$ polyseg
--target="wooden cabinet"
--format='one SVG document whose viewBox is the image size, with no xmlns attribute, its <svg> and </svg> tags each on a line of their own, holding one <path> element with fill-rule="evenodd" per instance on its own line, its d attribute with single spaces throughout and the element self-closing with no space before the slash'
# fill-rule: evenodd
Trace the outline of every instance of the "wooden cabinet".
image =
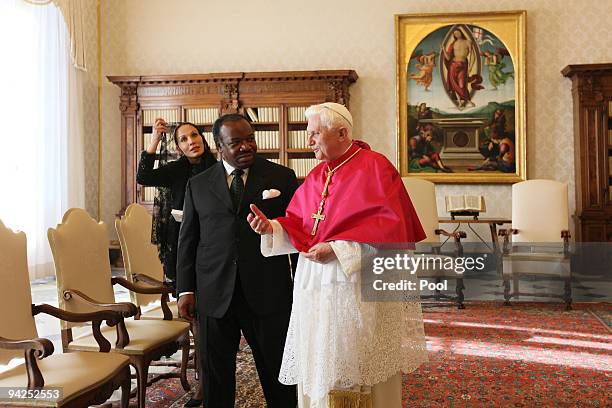
<svg viewBox="0 0 612 408">
<path fill-rule="evenodd" d="M 612 63 L 604 64 L 570 65 L 562 69 L 562 74 L 572 80 L 576 185 L 576 232 L 578 241 L 593 242 L 601 242 L 612 241 Z"/>
<path fill-rule="evenodd" d="M 213 149 L 212 124 L 221 114 L 238 112 L 249 118 L 255 131 L 259 154 L 268 159 L 293 168 L 302 179 L 315 164 L 314 155 L 307 147 L 305 134 L 306 124 L 303 113 L 307 106 L 328 101 L 349 105 L 349 86 L 359 78 L 354 70 L 327 70 L 315 71 L 268 72 L 146 76 L 107 76 L 108 80 L 121 88 L 119 108 L 121 117 L 122 169 L 122 212 L 131 202 L 137 202 L 149 207 L 152 203 L 156 189 L 137 185 L 135 178 L 140 152 L 148 146 L 155 117 L 163 117 L 169 122 L 189 121 L 197 125 Z"/>
</svg>

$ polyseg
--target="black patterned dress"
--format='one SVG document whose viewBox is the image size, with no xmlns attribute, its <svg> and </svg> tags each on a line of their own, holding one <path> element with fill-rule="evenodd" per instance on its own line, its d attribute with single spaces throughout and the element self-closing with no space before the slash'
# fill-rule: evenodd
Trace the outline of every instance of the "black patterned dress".
<svg viewBox="0 0 612 408">
<path fill-rule="evenodd" d="M 217 162 L 208 149 L 203 155 L 200 163 L 192 164 L 184 156 L 175 161 L 166 164 L 154 169 L 154 165 L 156 158 L 156 154 L 148 154 L 145 150 L 141 154 L 136 178 L 138 184 L 145 186 L 158 187 L 159 189 L 155 204 L 152 240 L 158 246 L 160 259 L 163 263 L 166 279 L 174 285 L 176 278 L 176 270 L 178 237 L 180 223 L 175 221 L 171 215 L 171 209 L 183 209 L 186 184 L 189 178 L 202 172 Z"/>
</svg>

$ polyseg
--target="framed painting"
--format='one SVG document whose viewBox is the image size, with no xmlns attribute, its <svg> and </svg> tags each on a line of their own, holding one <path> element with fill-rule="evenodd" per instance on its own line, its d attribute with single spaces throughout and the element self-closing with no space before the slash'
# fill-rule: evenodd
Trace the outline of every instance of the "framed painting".
<svg viewBox="0 0 612 408">
<path fill-rule="evenodd" d="M 526 179 L 526 96 L 525 37 L 526 11 L 448 14 L 408 14 L 395 16 L 397 69 L 397 117 L 398 153 L 397 162 L 402 176 L 417 176 L 434 182 L 453 183 L 513 183 Z"/>
</svg>

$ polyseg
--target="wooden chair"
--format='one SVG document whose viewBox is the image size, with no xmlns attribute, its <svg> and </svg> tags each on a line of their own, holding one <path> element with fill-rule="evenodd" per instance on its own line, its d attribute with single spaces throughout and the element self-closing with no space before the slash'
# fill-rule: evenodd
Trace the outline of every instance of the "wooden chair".
<svg viewBox="0 0 612 408">
<path fill-rule="evenodd" d="M 106 226 L 93 220 L 83 209 L 69 209 L 57 227 L 48 229 L 48 236 L 53 255 L 57 278 L 57 286 L 60 309 L 74 312 L 86 312 L 96 310 L 114 310 L 136 314 L 137 308 L 133 303 L 116 303 L 112 285 L 118 283 L 130 290 L 148 294 L 158 294 L 171 292 L 166 288 L 155 288 L 138 286 L 122 278 L 112 278 L 108 255 L 108 238 Z M 181 321 L 169 320 L 129 320 L 119 323 L 116 328 L 102 327 L 102 333 L 111 340 L 113 352 L 126 355 L 136 371 L 137 381 L 138 406 L 144 408 L 149 364 L 163 356 L 170 356 L 180 348 L 182 349 L 182 362 L 179 376 L 184 390 L 189 390 L 186 373 L 189 345 L 189 324 Z M 62 342 L 65 351 L 88 351 L 92 349 L 95 334 L 88 330 L 73 337 L 72 328 L 77 325 L 62 324 Z M 165 375 L 157 378 L 166 378 L 172 375 Z"/>
<path fill-rule="evenodd" d="M 502 270 L 505 304 L 510 304 L 510 298 L 519 298 L 520 295 L 559 298 L 565 301 L 566 309 L 571 309 L 571 255 L 569 251 L 569 241 L 570 235 L 568 227 L 569 217 L 567 184 L 551 180 L 529 180 L 512 185 L 512 228 L 500 230 L 498 234 L 503 238 L 503 253 Z M 544 293 L 530 293 L 520 292 L 518 279 L 522 275 L 558 278 L 564 281 L 564 294 Z M 514 283 L 511 289 L 510 280 Z"/>
<path fill-rule="evenodd" d="M 115 226 L 119 239 L 128 281 L 146 286 L 151 285 L 156 287 L 164 285 L 164 273 L 162 264 L 159 259 L 157 247 L 151 243 L 151 233 L 152 217 L 143 206 L 133 203 L 128 206 L 123 217 L 115 220 Z M 144 319 L 163 319 L 168 320 L 179 319 L 177 302 L 168 302 L 167 296 L 158 304 L 160 296 L 139 293 L 130 291 L 131 301 L 139 307 L 139 313 L 135 318 Z"/>
<path fill-rule="evenodd" d="M 164 276 L 163 265 L 159 259 L 157 247 L 151 243 L 152 217 L 144 207 L 136 203 L 132 203 L 127 207 L 123 218 L 115 220 L 115 225 L 119 239 L 128 281 L 145 285 L 163 286 Z M 167 295 L 158 305 L 159 296 L 130 292 L 132 302 L 138 306 L 139 312 L 135 319 L 169 320 L 175 319 L 182 320 L 178 315 L 178 309 L 177 302 L 167 302 Z M 194 364 L 197 375 L 198 355 L 198 347 L 194 348 Z M 190 325 L 191 332 L 195 335 L 197 324 Z M 166 365 L 173 365 L 171 362 Z"/>
<path fill-rule="evenodd" d="M 0 222 L 0 307 L 3 311 L 0 315 L 0 364 L 7 364 L 12 358 L 25 357 L 25 362 L 0 373 L 0 388 L 26 387 L 32 391 L 44 387 L 46 392 L 55 393 L 52 389 L 62 390 L 59 398 L 46 401 L 24 401 L 16 398 L 1 405 L 72 407 L 81 407 L 103 403 L 108 399 L 114 390 L 121 386 L 122 390 L 121 406 L 127 408 L 130 394 L 130 374 L 128 357 L 120 354 L 108 353 L 111 344 L 103 337 L 96 336 L 98 352 L 76 352 L 64 354 L 53 354 L 54 346 L 48 339 L 38 337 L 34 316 L 39 313 L 46 313 L 64 320 L 75 322 L 92 322 L 93 326 L 99 328 L 104 320 L 111 324 L 118 324 L 122 319 L 121 313 L 110 311 L 100 311 L 88 313 L 70 313 L 46 304 L 33 306 L 31 297 L 26 254 L 26 235 L 22 232 L 14 233 Z"/>
<path fill-rule="evenodd" d="M 455 256 L 463 256 L 463 248 L 461 244 L 461 239 L 466 237 L 465 231 L 457 231 L 450 233 L 439 227 L 435 189 L 434 183 L 426 180 L 411 177 L 402 179 L 405 186 L 409 194 L 423 228 L 426 234 L 426 238 L 419 247 L 426 245 L 429 257 L 448 258 Z M 417 270 L 417 274 L 419 278 L 435 279 L 437 283 L 441 282 L 442 278 L 449 279 L 455 279 L 456 283 L 455 290 L 456 296 L 449 296 L 436 289 L 433 295 L 422 295 L 422 299 L 436 299 L 434 300 L 446 299 L 456 301 L 457 305 L 459 309 L 465 309 L 463 289 L 465 288 L 462 274 L 458 274 L 453 270 L 449 270 L 435 267 Z M 454 247 L 454 253 L 452 255 L 442 255 L 441 248 L 440 236 L 444 236 L 453 239 Z M 438 263 L 432 261 L 432 265 L 437 265 Z"/>
</svg>

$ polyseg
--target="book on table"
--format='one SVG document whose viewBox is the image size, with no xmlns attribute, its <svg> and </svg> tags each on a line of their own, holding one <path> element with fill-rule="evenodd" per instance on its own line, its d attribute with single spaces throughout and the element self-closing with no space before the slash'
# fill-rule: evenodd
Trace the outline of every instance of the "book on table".
<svg viewBox="0 0 612 408">
<path fill-rule="evenodd" d="M 483 196 L 477 195 L 454 195 L 445 197 L 446 209 L 452 215 L 467 215 L 476 216 L 486 211 L 486 208 Z"/>
</svg>

